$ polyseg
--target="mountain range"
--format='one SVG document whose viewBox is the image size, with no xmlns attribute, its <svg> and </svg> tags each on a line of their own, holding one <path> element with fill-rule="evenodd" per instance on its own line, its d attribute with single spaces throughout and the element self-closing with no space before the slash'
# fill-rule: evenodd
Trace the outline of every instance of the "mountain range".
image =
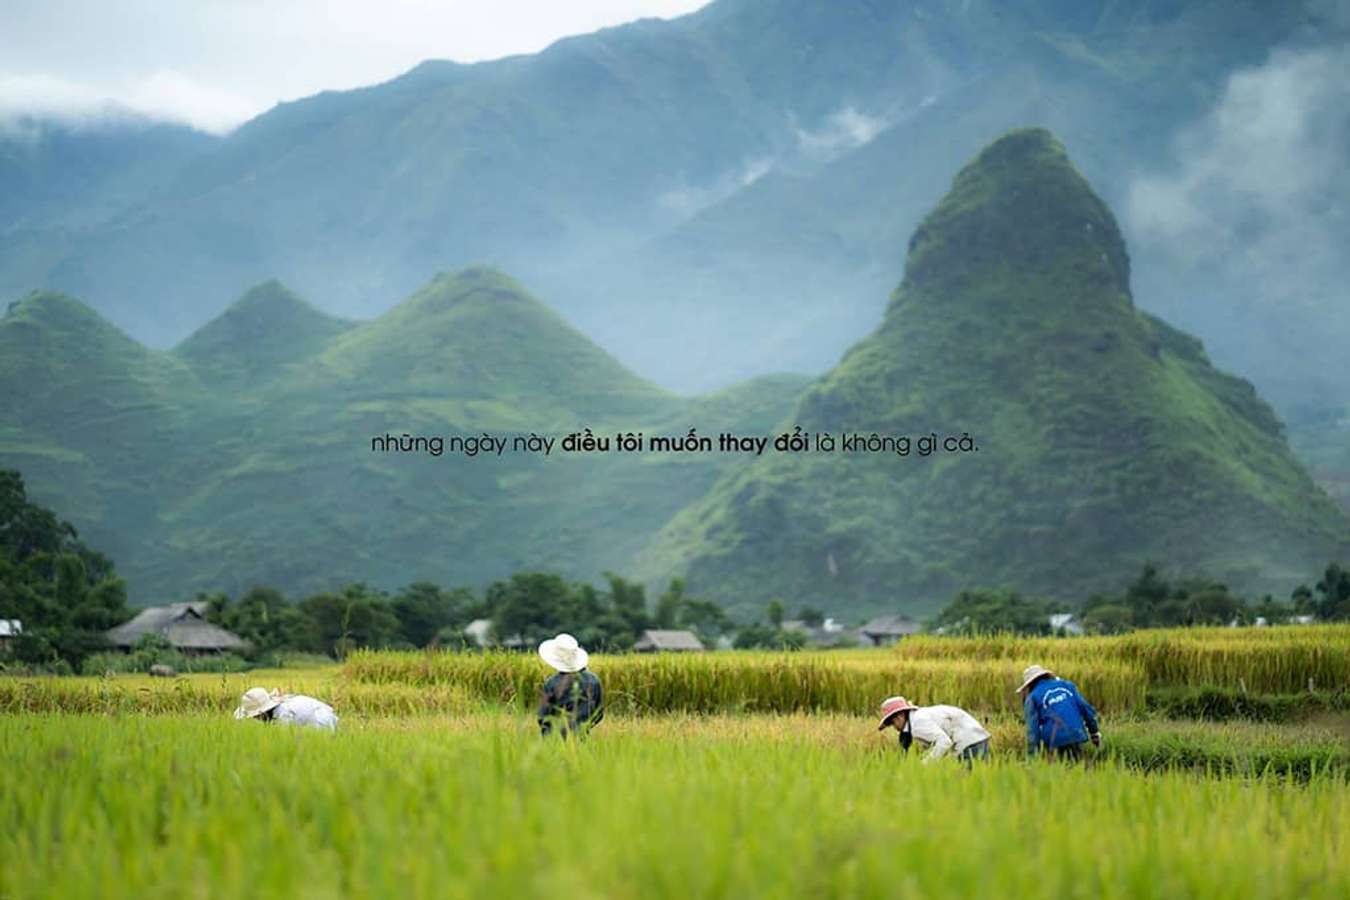
<svg viewBox="0 0 1350 900">
<path fill-rule="evenodd" d="M 717 0 L 693 14 L 668 21 L 647 20 L 559 41 L 541 53 L 470 65 L 430 60 L 388 83 L 279 105 L 221 138 L 184 134 L 184 129 L 123 122 L 111 133 L 31 122 L 18 139 L 0 135 L 0 296 L 46 287 L 78 297 L 149 346 L 171 347 L 220 313 L 243 285 L 279 278 L 332 316 L 370 318 L 442 270 L 487 263 L 513 273 L 627 367 L 673 390 L 702 391 L 775 370 L 820 374 L 875 326 L 904 262 L 896 250 L 949 183 L 957 165 L 1001 131 L 1034 122 L 1054 129 L 1113 208 L 1126 209 L 1140 176 L 1188 164 L 1177 140 L 1220 107 L 1241 73 L 1262 71 L 1274 54 L 1344 42 L 1348 18 L 1324 0 L 1270 3 L 1193 0 Z M 1318 418 L 1350 408 L 1350 380 L 1337 374 L 1350 321 L 1334 297 L 1278 304 L 1207 276 L 1130 218 L 1141 304 L 1205 338 L 1222 364 L 1252 378 L 1290 418 Z"/>
<path fill-rule="evenodd" d="M 746 612 L 775 597 L 838 612 L 930 611 L 961 587 L 1005 585 L 1067 599 L 1118 586 L 1146 560 L 1226 580 L 1238 590 L 1284 590 L 1350 547 L 1350 522 L 1292 456 L 1277 417 L 1249 383 L 1216 370 L 1197 341 L 1134 306 L 1127 246 L 1114 217 L 1048 131 L 1024 128 L 993 142 L 967 166 L 909 239 L 904 278 L 874 330 L 822 377 L 765 376 L 695 397 L 679 396 L 635 374 L 504 273 L 480 266 L 440 275 L 374 319 L 354 320 L 319 311 L 277 280 L 262 282 L 170 350 L 148 348 L 66 294 L 42 289 L 13 303 L 0 324 L 0 465 L 23 471 L 34 497 L 74 521 L 88 542 L 111 555 L 143 604 L 268 583 L 295 595 L 358 579 L 390 587 L 420 579 L 475 586 L 522 569 L 554 570 L 585 579 L 609 569 L 655 582 L 684 575 L 693 591 Z M 390 452 L 378 438 L 563 435 L 590 427 L 596 435 L 779 434 L 798 426 L 811 433 L 970 434 L 979 449 L 966 454 L 788 453 L 465 453 Z"/>
</svg>

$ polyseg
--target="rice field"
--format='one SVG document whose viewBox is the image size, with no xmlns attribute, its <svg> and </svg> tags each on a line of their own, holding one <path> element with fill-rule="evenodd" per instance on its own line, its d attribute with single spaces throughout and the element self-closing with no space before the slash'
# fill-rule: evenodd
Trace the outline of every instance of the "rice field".
<svg viewBox="0 0 1350 900">
<path fill-rule="evenodd" d="M 541 741 L 530 711 L 547 669 L 533 654 L 355 653 L 341 666 L 178 677 L 0 678 L 0 761 L 7 779 L 0 806 L 0 898 L 358 897 L 939 897 L 1350 897 L 1350 714 L 1324 700 L 1346 690 L 1350 628 L 1321 628 L 1190 631 L 1065 640 L 914 638 L 886 650 L 809 653 L 734 652 L 686 656 L 593 656 L 591 667 L 605 682 L 609 714 L 587 742 Z M 1015 686 L 1028 662 L 1042 662 L 1076 681 L 1102 713 L 1105 744 L 1082 766 L 1026 760 Z M 893 693 L 976 711 L 992 735 L 993 760 L 969 772 L 951 761 L 926 766 L 872 719 L 878 699 Z M 1309 705 L 1307 714 L 1278 722 L 1169 720 L 1151 709 L 1147 692 L 1208 686 Z M 316 696 L 333 704 L 342 719 L 337 734 L 302 732 L 229 717 L 241 693 L 254 684 Z"/>
<path fill-rule="evenodd" d="M 518 718 L 503 714 L 351 721 L 335 736 L 204 717 L 44 715 L 0 716 L 0 753 L 13 780 L 0 796 L 0 895 L 19 898 L 344 897 L 836 897 L 1341 898 L 1350 893 L 1350 795 L 1343 778 L 1211 777 L 1174 770 L 1144 775 L 1110 764 L 1070 767 L 999 760 L 968 773 L 958 765 L 925 766 L 873 732 L 854 736 L 827 726 L 823 740 L 808 716 L 618 718 L 581 745 L 540 741 Z"/>
<path fill-rule="evenodd" d="M 1196 628 L 1147 630 L 1116 637 L 1028 638 L 1009 635 L 963 638 L 921 635 L 902 640 L 891 651 L 904 660 L 1002 660 L 1015 670 L 1035 662 L 1070 673 L 1081 664 L 1109 661 L 1140 668 L 1152 685 L 1207 685 L 1260 693 L 1290 693 L 1308 690 L 1342 690 L 1350 685 L 1350 624 L 1328 624 L 1312 626 L 1287 626 L 1264 628 Z"/>
<path fill-rule="evenodd" d="M 646 714 L 674 712 L 793 712 L 802 711 L 869 712 L 886 696 L 901 692 L 917 702 L 944 702 L 987 711 L 1021 709 L 1015 691 L 1020 673 L 1001 660 L 909 660 L 879 651 L 785 652 L 732 651 L 697 655 L 592 655 L 590 667 L 603 681 L 608 701 L 618 712 Z M 525 707 L 534 703 L 539 688 L 541 664 L 532 654 L 513 653 L 359 652 L 350 656 L 341 673 L 350 684 L 385 685 L 457 686 L 476 698 Z M 1141 670 L 1124 662 L 1082 663 L 1072 677 L 1105 710 L 1127 710 L 1143 705 L 1146 681 Z"/>
<path fill-rule="evenodd" d="M 642 713 L 743 711 L 790 712 L 807 710 L 864 713 L 882 697 L 899 692 L 920 703 L 942 702 L 988 712 L 1021 710 L 1014 690 L 1026 665 L 1040 662 L 1075 682 L 1101 711 L 1120 712 L 1142 709 L 1148 687 L 1209 685 L 1264 695 L 1350 689 L 1350 625 L 1325 625 L 1259 629 L 1180 629 L 1143 632 L 1117 637 L 1035 639 L 1004 635 L 972 638 L 921 636 L 906 639 L 888 650 L 809 652 L 724 652 L 708 654 L 592 656 L 591 668 L 604 682 L 617 710 Z M 483 700 L 528 705 L 538 687 L 539 663 L 528 653 L 363 652 L 354 653 L 343 667 L 343 678 L 354 684 L 456 686 Z"/>
</svg>

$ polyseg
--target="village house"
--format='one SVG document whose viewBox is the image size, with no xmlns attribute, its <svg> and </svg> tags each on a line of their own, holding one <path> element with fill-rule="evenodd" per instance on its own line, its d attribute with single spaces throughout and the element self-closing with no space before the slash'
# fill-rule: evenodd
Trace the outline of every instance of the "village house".
<svg viewBox="0 0 1350 900">
<path fill-rule="evenodd" d="M 706 649 L 703 643 L 693 632 L 686 630 L 644 630 L 634 646 L 636 652 L 685 652 L 702 651 Z"/>
<path fill-rule="evenodd" d="M 0 619 L 0 651 L 7 651 L 12 640 L 23 632 L 21 620 L 13 619 Z"/>
<path fill-rule="evenodd" d="M 859 631 L 850 631 L 841 623 L 832 618 L 825 618 L 819 625 L 813 625 L 799 619 L 785 620 L 780 627 L 785 631 L 793 631 L 804 635 L 808 646 L 825 648 L 857 646 L 870 644 L 869 640 L 863 637 Z"/>
<path fill-rule="evenodd" d="M 903 615 L 890 615 L 875 618 L 867 622 L 860 630 L 862 637 L 873 646 L 889 646 L 904 637 L 918 633 L 922 627 L 919 623 Z"/>
<path fill-rule="evenodd" d="M 1085 632 L 1083 625 L 1073 613 L 1060 613 L 1050 615 L 1049 624 L 1053 633 L 1071 636 L 1082 636 Z"/>
<path fill-rule="evenodd" d="M 129 650 L 145 635 L 156 634 L 165 638 L 176 650 L 189 655 L 211 654 L 244 649 L 247 643 L 236 635 L 207 621 L 205 617 L 207 606 L 206 602 L 186 602 L 142 609 L 133 619 L 106 632 L 108 641 L 118 649 Z"/>
<path fill-rule="evenodd" d="M 481 648 L 487 648 L 493 646 L 499 646 L 511 649 L 518 649 L 524 647 L 526 643 L 521 636 L 515 635 L 498 642 L 494 638 L 491 619 L 485 618 L 480 618 L 472 621 L 463 628 L 463 633 L 474 646 Z"/>
</svg>

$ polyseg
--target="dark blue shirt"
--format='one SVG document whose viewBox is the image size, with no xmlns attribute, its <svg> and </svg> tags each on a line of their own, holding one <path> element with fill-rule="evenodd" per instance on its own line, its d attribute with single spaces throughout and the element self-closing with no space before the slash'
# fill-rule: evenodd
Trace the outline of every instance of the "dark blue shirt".
<svg viewBox="0 0 1350 900">
<path fill-rule="evenodd" d="M 1081 695 L 1073 683 L 1062 679 L 1044 678 L 1033 686 L 1024 700 L 1024 712 L 1027 729 L 1027 751 L 1034 756 L 1040 748 L 1055 749 L 1084 742 L 1099 731 L 1097 715 L 1093 708 Z"/>
<path fill-rule="evenodd" d="M 556 725 L 563 737 L 572 732 L 582 733 L 600 722 L 604 716 L 602 690 L 599 678 L 588 670 L 584 669 L 575 673 L 556 673 L 544 683 L 538 713 L 538 720 L 543 736 L 552 733 Z"/>
</svg>

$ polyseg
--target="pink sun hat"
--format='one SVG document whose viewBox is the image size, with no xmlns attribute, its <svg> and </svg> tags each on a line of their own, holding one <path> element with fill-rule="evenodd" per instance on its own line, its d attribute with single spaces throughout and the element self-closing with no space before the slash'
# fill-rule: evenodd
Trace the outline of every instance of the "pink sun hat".
<svg viewBox="0 0 1350 900">
<path fill-rule="evenodd" d="M 919 708 L 902 696 L 894 696 L 883 701 L 881 705 L 881 719 L 877 730 L 884 730 L 894 716 L 902 712 Z"/>
</svg>

